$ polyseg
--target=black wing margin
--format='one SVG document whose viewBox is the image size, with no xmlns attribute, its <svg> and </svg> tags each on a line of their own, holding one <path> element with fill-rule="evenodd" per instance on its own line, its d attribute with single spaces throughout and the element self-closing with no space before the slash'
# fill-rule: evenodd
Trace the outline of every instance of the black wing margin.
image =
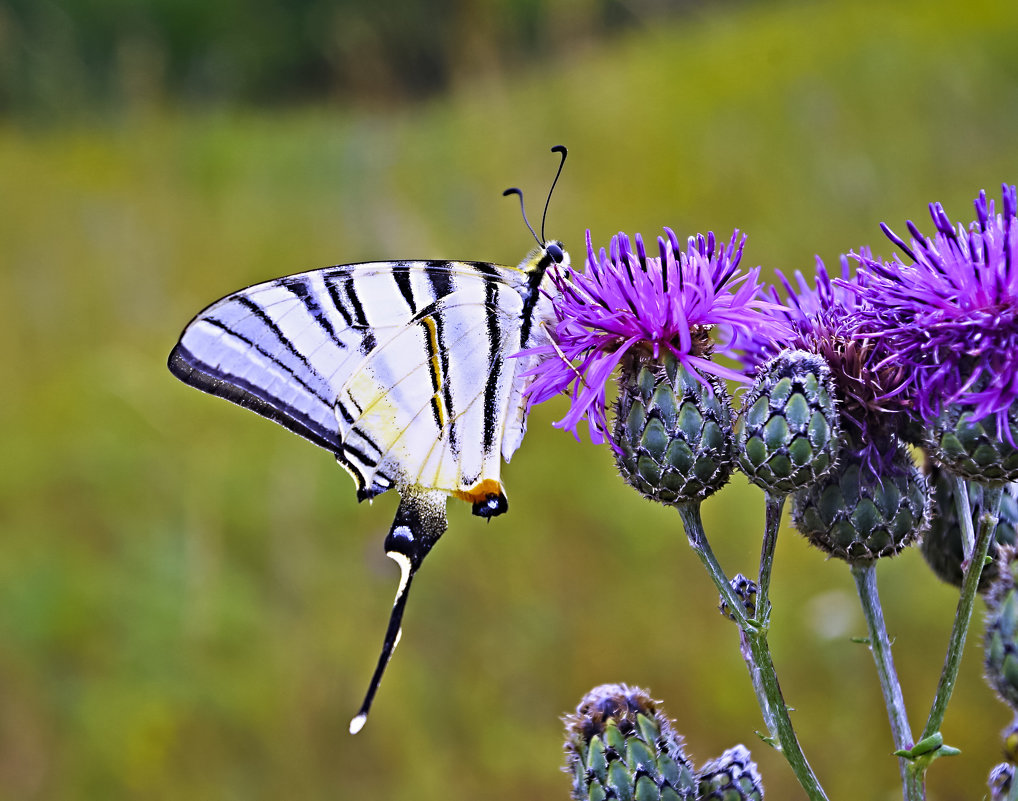
<svg viewBox="0 0 1018 801">
<path fill-rule="evenodd" d="M 217 375 L 217 371 L 194 356 L 182 343 L 178 343 L 169 356 L 168 367 L 171 373 L 184 383 L 209 394 L 223 398 L 276 422 L 289 430 L 334 454 L 342 461 L 343 449 L 336 430 L 327 429 L 294 407 L 282 407 L 274 402 L 274 398 L 262 388 L 244 381 L 236 376 Z"/>
</svg>

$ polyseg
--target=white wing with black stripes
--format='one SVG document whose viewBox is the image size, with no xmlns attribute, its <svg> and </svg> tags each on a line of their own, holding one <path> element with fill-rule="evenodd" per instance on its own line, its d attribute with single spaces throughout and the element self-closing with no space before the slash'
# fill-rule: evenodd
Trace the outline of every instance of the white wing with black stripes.
<svg viewBox="0 0 1018 801">
<path fill-rule="evenodd" d="M 337 266 L 265 282 L 231 294 L 205 309 L 186 327 L 169 358 L 169 369 L 185 383 L 253 410 L 332 452 L 355 479 L 359 499 L 370 498 L 395 486 L 402 500 L 386 544 L 386 552 L 400 564 L 403 574 L 379 663 L 364 704 L 351 729 L 359 729 L 398 637 L 401 616 L 412 576 L 445 528 L 445 501 L 449 494 L 472 503 L 474 513 L 487 518 L 508 509 L 499 470 L 519 446 L 525 429 L 524 372 L 532 365 L 527 358 L 513 358 L 518 351 L 546 341 L 545 324 L 551 321 L 554 266 L 568 262 L 559 242 L 550 242 L 530 254 L 516 269 L 477 262 L 380 262 Z"/>
<path fill-rule="evenodd" d="M 541 262 L 544 250 L 533 253 L 518 269 L 473 262 L 385 262 L 338 266 L 273 280 L 234 293 L 209 306 L 189 324 L 169 359 L 170 370 L 186 383 L 256 411 L 334 453 L 355 478 L 360 498 L 370 498 L 392 487 L 436 489 L 476 502 L 489 503 L 489 495 L 500 495 L 500 454 L 508 459 L 520 442 L 513 424 L 519 409 L 508 409 L 517 375 L 526 368 L 525 360 L 509 358 L 543 330 L 532 325 L 550 314 L 549 302 L 537 289 L 548 265 Z"/>
</svg>

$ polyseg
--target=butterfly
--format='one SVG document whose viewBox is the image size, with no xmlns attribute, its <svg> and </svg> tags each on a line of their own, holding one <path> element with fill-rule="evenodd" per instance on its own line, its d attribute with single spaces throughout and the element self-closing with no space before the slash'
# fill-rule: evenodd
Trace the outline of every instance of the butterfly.
<svg viewBox="0 0 1018 801">
<path fill-rule="evenodd" d="M 352 734 L 363 727 L 379 684 L 400 637 L 402 619 L 411 583 L 426 556 L 447 528 L 446 503 L 449 496 L 472 503 L 473 514 L 489 519 L 508 511 L 508 501 L 500 478 L 501 460 L 508 462 L 525 437 L 527 373 L 536 357 L 516 354 L 548 342 L 559 272 L 569 265 L 561 242 L 545 240 L 527 224 L 539 245 L 516 268 L 481 262 L 409 260 L 346 264 L 297 274 L 253 285 L 229 295 L 204 308 L 186 327 L 168 359 L 169 370 L 184 383 L 237 404 L 278 423 L 333 454 L 355 480 L 358 500 L 370 499 L 392 488 L 401 498 L 383 548 L 400 567 L 401 575 L 377 665 L 360 709 L 349 725 Z M 555 146 L 561 158 L 552 191 L 564 165 L 566 148 Z"/>
</svg>

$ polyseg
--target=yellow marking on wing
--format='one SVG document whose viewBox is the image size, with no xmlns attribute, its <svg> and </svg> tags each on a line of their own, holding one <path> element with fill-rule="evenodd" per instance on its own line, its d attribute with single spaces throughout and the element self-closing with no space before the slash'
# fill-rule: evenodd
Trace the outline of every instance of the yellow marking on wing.
<svg viewBox="0 0 1018 801">
<path fill-rule="evenodd" d="M 431 354 L 430 364 L 434 393 L 432 400 L 433 407 L 438 421 L 440 434 L 446 424 L 446 410 L 440 393 L 444 383 L 444 378 L 439 351 L 437 325 L 433 317 L 428 316 L 421 319 L 427 333 L 429 350 Z"/>
<path fill-rule="evenodd" d="M 389 445 L 399 440 L 402 433 L 399 423 L 399 409 L 389 391 L 380 385 L 368 371 L 363 371 L 352 376 L 347 385 L 348 395 L 363 404 L 364 410 L 359 416 L 357 423 L 366 431 L 377 445 Z"/>
</svg>

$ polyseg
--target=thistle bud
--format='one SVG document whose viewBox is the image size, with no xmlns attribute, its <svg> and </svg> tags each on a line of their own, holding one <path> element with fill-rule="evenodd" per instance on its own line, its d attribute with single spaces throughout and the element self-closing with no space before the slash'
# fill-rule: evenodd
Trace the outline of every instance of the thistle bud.
<svg viewBox="0 0 1018 801">
<path fill-rule="evenodd" d="M 960 587 L 963 579 L 963 536 L 957 512 L 956 483 L 953 477 L 932 465 L 928 470 L 927 479 L 932 491 L 932 513 L 929 527 L 923 536 L 920 548 L 926 562 L 941 580 Z M 1011 484 L 1002 495 L 996 530 L 988 552 L 992 561 L 986 564 L 980 578 L 979 593 L 987 593 L 999 574 L 997 559 L 1000 545 L 1014 545 L 1018 536 L 1018 503 L 1015 496 L 1017 485 Z M 975 482 L 966 482 L 974 530 L 978 529 L 979 519 L 983 511 L 983 485 Z"/>
<path fill-rule="evenodd" d="M 735 434 L 739 465 L 752 482 L 771 493 L 784 494 L 809 486 L 828 473 L 834 463 L 839 443 L 840 426 L 831 371 L 823 357 L 801 350 L 787 350 L 760 366 L 754 385 L 745 396 L 743 410 L 736 424 Z"/>
<path fill-rule="evenodd" d="M 725 751 L 721 756 L 706 763 L 697 774 L 698 790 L 697 801 L 761 801 L 764 797 L 764 788 L 756 765 L 752 760 L 748 749 L 741 744 Z"/>
<path fill-rule="evenodd" d="M 865 450 L 856 448 L 854 438 L 844 434 L 839 463 L 827 477 L 794 495 L 793 520 L 796 527 L 809 541 L 829 554 L 851 563 L 861 563 L 896 554 L 916 539 L 927 525 L 929 504 L 925 482 L 904 445 L 897 442 L 888 458 L 867 459 Z"/>
<path fill-rule="evenodd" d="M 756 603 L 758 588 L 756 582 L 739 573 L 729 582 L 734 594 L 739 600 L 747 617 L 753 619 L 756 615 Z M 736 620 L 723 596 L 720 597 L 719 609 L 724 616 L 732 620 Z"/>
<path fill-rule="evenodd" d="M 674 505 L 699 501 L 721 488 L 729 479 L 734 461 L 731 407 L 726 388 L 716 376 L 704 373 L 701 380 L 681 365 L 670 352 L 664 351 L 659 359 L 653 361 L 647 353 L 632 352 L 623 362 L 613 438 L 617 446 L 616 461 L 622 477 L 645 497 L 663 504 Z"/>
<path fill-rule="evenodd" d="M 645 690 L 620 684 L 606 684 L 593 689 L 583 698 L 574 715 L 566 716 L 566 770 L 573 778 L 572 798 L 578 801 L 592 801 L 611 798 L 632 801 L 692 801 L 697 797 L 691 765 L 682 751 L 682 739 Z"/>
<path fill-rule="evenodd" d="M 985 674 L 987 681 L 1005 703 L 1014 710 L 1018 710 L 1018 593 L 1015 586 L 1015 569 L 1018 564 L 1012 559 L 994 584 L 988 600 L 989 611 L 987 617 L 985 639 Z M 1007 555 L 1013 557 L 1013 552 Z"/>
<path fill-rule="evenodd" d="M 946 406 L 927 430 L 927 447 L 936 461 L 952 472 L 972 481 L 993 485 L 1018 481 L 1018 410 L 1013 406 L 1006 416 L 1009 432 L 1001 432 L 1000 427 L 1001 417 L 990 415 L 974 421 L 972 408 L 956 405 Z"/>
<path fill-rule="evenodd" d="M 990 791 L 989 801 L 1005 801 L 1007 800 L 1013 778 L 1014 768 L 1011 764 L 1006 762 L 996 765 L 990 772 L 987 783 Z"/>
</svg>

